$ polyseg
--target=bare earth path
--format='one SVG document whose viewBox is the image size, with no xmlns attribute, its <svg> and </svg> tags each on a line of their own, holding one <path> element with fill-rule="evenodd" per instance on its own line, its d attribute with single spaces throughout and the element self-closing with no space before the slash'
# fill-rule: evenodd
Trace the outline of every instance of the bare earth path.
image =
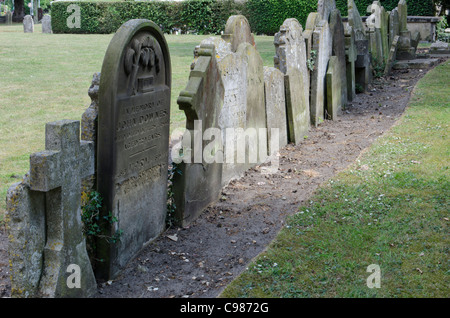
<svg viewBox="0 0 450 318">
<path fill-rule="evenodd" d="M 246 268 L 247 264 L 271 242 L 283 225 L 285 217 L 298 211 L 299 206 L 308 201 L 318 186 L 355 161 L 364 149 L 391 127 L 402 114 L 408 102 L 414 86 L 427 70 L 397 71 L 387 78 L 375 81 L 370 92 L 358 95 L 336 122 L 326 121 L 316 129 L 312 127 L 307 138 L 298 146 L 289 145 L 280 151 L 280 163 L 278 172 L 271 175 L 263 175 L 259 167 L 251 170 L 242 179 L 231 182 L 229 186 L 223 189 L 222 199 L 211 207 L 190 227 L 182 229 L 170 229 L 133 260 L 115 281 L 99 284 L 98 298 L 171 298 L 186 297 L 193 298 L 216 298 L 227 284 Z M 0 228 L 0 297 L 10 297 L 10 287 L 7 248 L 7 235 L 4 228 Z M 177 241 L 167 238 L 176 234 Z"/>
</svg>

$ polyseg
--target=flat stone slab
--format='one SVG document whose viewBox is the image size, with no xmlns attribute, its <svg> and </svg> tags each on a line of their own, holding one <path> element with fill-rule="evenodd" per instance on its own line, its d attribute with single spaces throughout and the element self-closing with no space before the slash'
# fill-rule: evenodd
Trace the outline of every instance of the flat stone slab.
<svg viewBox="0 0 450 318">
<path fill-rule="evenodd" d="M 428 68 L 433 66 L 437 64 L 439 60 L 437 59 L 429 58 L 431 59 L 422 59 L 406 60 L 398 61 L 395 65 L 394 63 L 393 69 L 397 70 L 404 69 L 417 69 Z"/>
</svg>

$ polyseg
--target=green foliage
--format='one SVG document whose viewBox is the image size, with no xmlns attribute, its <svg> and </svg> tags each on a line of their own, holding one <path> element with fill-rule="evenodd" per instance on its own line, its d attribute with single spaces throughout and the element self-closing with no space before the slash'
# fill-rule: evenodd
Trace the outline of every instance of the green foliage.
<svg viewBox="0 0 450 318">
<path fill-rule="evenodd" d="M 96 249 L 96 241 L 99 239 L 105 239 L 108 243 L 113 244 L 118 242 L 123 233 L 121 229 L 112 236 L 106 236 L 102 234 L 103 232 L 101 225 L 102 221 L 112 225 L 118 222 L 118 219 L 111 214 L 110 211 L 108 215 L 101 217 L 100 214 L 100 210 L 102 206 L 102 199 L 100 194 L 95 191 L 82 194 L 81 217 L 83 224 L 83 232 L 86 239 L 87 249 L 90 256 L 92 259 L 94 257 Z"/>
<path fill-rule="evenodd" d="M 317 56 L 317 52 L 314 50 L 313 49 L 310 53 L 310 57 L 307 61 L 307 66 L 310 71 L 313 71 L 315 67 L 316 58 Z"/>
<path fill-rule="evenodd" d="M 445 42 L 450 42 L 450 35 L 449 33 L 445 33 L 445 29 L 448 28 L 447 18 L 445 15 L 441 20 L 436 26 L 437 40 Z"/>
</svg>

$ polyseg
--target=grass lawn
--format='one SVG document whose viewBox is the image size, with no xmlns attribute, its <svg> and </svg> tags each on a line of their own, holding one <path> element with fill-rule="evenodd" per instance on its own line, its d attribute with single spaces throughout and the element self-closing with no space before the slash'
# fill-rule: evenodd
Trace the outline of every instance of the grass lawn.
<svg viewBox="0 0 450 318">
<path fill-rule="evenodd" d="M 10 185 L 18 181 L 29 170 L 29 154 L 45 149 L 44 140 L 44 129 L 47 122 L 64 119 L 80 120 L 82 114 L 91 102 L 87 93 L 91 82 L 93 73 L 101 71 L 104 54 L 113 35 L 84 35 L 42 34 L 40 24 L 35 26 L 35 34 L 24 34 L 22 24 L 13 24 L 12 26 L 0 25 L 0 207 L 0 222 L 4 216 L 6 192 Z M 168 35 L 167 39 L 171 53 L 172 73 L 172 85 L 171 122 L 172 128 L 184 126 L 184 112 L 179 111 L 176 101 L 180 91 L 184 89 L 187 82 L 193 57 L 193 49 L 207 36 L 185 35 L 180 36 Z M 273 66 L 274 46 L 272 37 L 256 37 L 257 44 L 266 65 Z"/>
<path fill-rule="evenodd" d="M 447 298 L 450 294 L 450 266 L 449 205 L 450 189 L 449 168 L 450 150 L 449 135 L 450 113 L 450 60 L 427 74 L 419 83 L 414 92 L 408 108 L 398 124 L 382 137 L 349 168 L 335 177 L 320 189 L 307 205 L 299 208 L 298 213 L 287 220 L 286 225 L 266 251 L 256 258 L 246 271 L 226 288 L 221 297 L 262 297 L 281 298 L 308 297 L 346 298 L 351 297 L 400 297 Z M 372 273 L 366 271 L 371 264 L 379 265 L 381 272 L 381 288 L 368 289 L 367 280 Z"/>
</svg>

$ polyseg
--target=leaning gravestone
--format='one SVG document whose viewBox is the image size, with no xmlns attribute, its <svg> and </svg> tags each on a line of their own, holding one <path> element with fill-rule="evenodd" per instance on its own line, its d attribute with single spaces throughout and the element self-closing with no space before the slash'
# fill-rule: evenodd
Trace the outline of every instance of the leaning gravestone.
<svg viewBox="0 0 450 318">
<path fill-rule="evenodd" d="M 332 11 L 336 9 L 336 4 L 335 0 L 318 0 L 317 11 L 318 15 L 320 20 L 324 20 L 329 21 L 329 17 Z"/>
<path fill-rule="evenodd" d="M 347 25 L 345 29 L 345 39 L 346 61 L 346 66 L 347 88 L 347 97 L 348 101 L 352 101 L 356 96 L 355 86 L 356 82 L 355 68 L 355 64 L 357 57 L 357 53 L 355 41 L 355 35 L 353 29 L 350 25 Z"/>
<path fill-rule="evenodd" d="M 42 33 L 46 33 L 51 34 L 52 32 L 51 20 L 51 16 L 46 14 L 47 15 L 44 15 L 41 21 L 42 23 Z"/>
<path fill-rule="evenodd" d="M 275 155 L 279 148 L 284 147 L 288 143 L 286 106 L 285 87 L 284 81 L 285 75 L 279 70 L 273 67 L 264 67 L 265 91 L 266 110 L 269 147 L 269 155 Z M 275 135 L 278 131 L 278 141 L 277 145 L 273 145 L 273 140 L 274 142 L 276 137 Z"/>
<path fill-rule="evenodd" d="M 309 94 L 310 84 L 309 72 L 306 62 L 306 46 L 302 31 L 302 27 L 297 19 L 286 19 L 280 29 L 280 30 L 275 36 L 274 40 L 276 55 L 274 59 L 275 67 L 285 74 L 286 108 L 288 123 L 288 140 L 296 144 L 300 143 L 309 129 L 310 118 L 309 109 Z"/>
<path fill-rule="evenodd" d="M 34 23 L 33 19 L 31 15 L 26 15 L 23 19 L 23 23 L 24 33 L 33 33 L 34 31 Z"/>
<path fill-rule="evenodd" d="M 339 73 L 342 71 L 337 56 L 331 56 L 328 64 L 328 68 L 326 76 L 326 80 L 327 108 L 326 106 L 327 114 L 327 119 L 336 120 L 339 113 L 342 109 L 341 86 L 343 82 L 342 79 L 342 75 Z"/>
<path fill-rule="evenodd" d="M 396 59 L 397 46 L 398 44 L 399 36 L 397 35 L 394 39 L 391 45 L 390 53 L 385 67 L 384 73 L 385 77 L 387 74 L 388 76 L 391 71 Z"/>
<path fill-rule="evenodd" d="M 12 277 L 12 295 L 16 297 L 49 297 L 53 298 L 80 297 L 91 297 L 96 291 L 96 282 L 87 251 L 81 218 L 80 202 L 81 192 L 81 179 L 94 173 L 94 148 L 91 142 L 80 141 L 80 125 L 78 121 L 64 120 L 46 124 L 46 151 L 35 153 L 30 156 L 30 172 L 21 183 L 10 187 L 7 196 L 7 216 L 10 233 L 10 262 Z M 77 270 L 79 282 L 72 286 L 69 274 Z"/>
<path fill-rule="evenodd" d="M 118 30 L 111 41 L 104 58 L 101 74 L 99 90 L 99 98 L 97 160 L 97 189 L 103 199 L 101 216 L 105 217 L 111 214 L 118 222 L 111 224 L 104 222 L 103 229 L 105 235 L 115 237 L 121 233 L 120 242 L 111 245 L 105 240 L 100 240 L 97 245 L 97 258 L 104 261 L 96 263 L 96 273 L 98 279 L 110 279 L 115 277 L 134 256 L 145 246 L 160 235 L 165 228 L 165 221 L 167 206 L 167 191 L 171 82 L 171 68 L 169 50 L 163 34 L 155 23 L 148 20 L 136 19 L 124 23 Z"/>
<path fill-rule="evenodd" d="M 353 29 L 355 33 L 355 39 L 356 41 L 361 40 L 366 40 L 366 30 L 365 26 L 362 21 L 361 17 L 357 8 L 355 4 L 354 0 L 348 0 L 348 22 L 349 24 Z"/>
<path fill-rule="evenodd" d="M 224 88 L 216 59 L 215 47 L 211 44 L 201 44 L 197 51 L 198 57 L 190 74 L 189 81 L 185 89 L 181 92 L 177 101 L 179 108 L 185 112 L 186 118 L 186 133 L 184 140 L 187 151 L 183 150 L 184 160 L 176 165 L 180 172 L 175 174 L 173 181 L 173 193 L 176 210 L 176 219 L 180 226 L 186 226 L 196 219 L 208 205 L 218 200 L 222 187 L 222 137 L 219 128 L 218 118 L 219 112 L 223 105 Z"/>
<path fill-rule="evenodd" d="M 389 46 L 391 46 L 394 39 L 398 34 L 399 36 L 399 27 L 400 29 L 399 22 L 399 17 L 397 8 L 394 8 L 389 14 Z"/>
<path fill-rule="evenodd" d="M 326 95 L 325 86 L 325 78 L 328 62 L 331 55 L 332 47 L 332 40 L 329 25 L 326 19 L 319 21 L 314 30 L 312 40 L 312 50 L 316 52 L 317 55 L 315 61 L 314 69 L 311 73 L 311 88 L 310 111 L 311 123 L 317 127 L 324 119 L 325 93 Z"/>
<path fill-rule="evenodd" d="M 337 9 L 335 9 L 330 12 L 329 23 L 331 34 L 333 40 L 332 49 L 332 56 L 336 56 L 337 60 L 337 67 L 341 70 L 333 72 L 334 76 L 341 76 L 340 80 L 341 98 L 340 107 L 344 107 L 347 103 L 347 86 L 346 63 L 345 36 L 344 26 L 342 22 L 340 11 Z M 332 119 L 336 119 L 335 115 Z"/>
</svg>

